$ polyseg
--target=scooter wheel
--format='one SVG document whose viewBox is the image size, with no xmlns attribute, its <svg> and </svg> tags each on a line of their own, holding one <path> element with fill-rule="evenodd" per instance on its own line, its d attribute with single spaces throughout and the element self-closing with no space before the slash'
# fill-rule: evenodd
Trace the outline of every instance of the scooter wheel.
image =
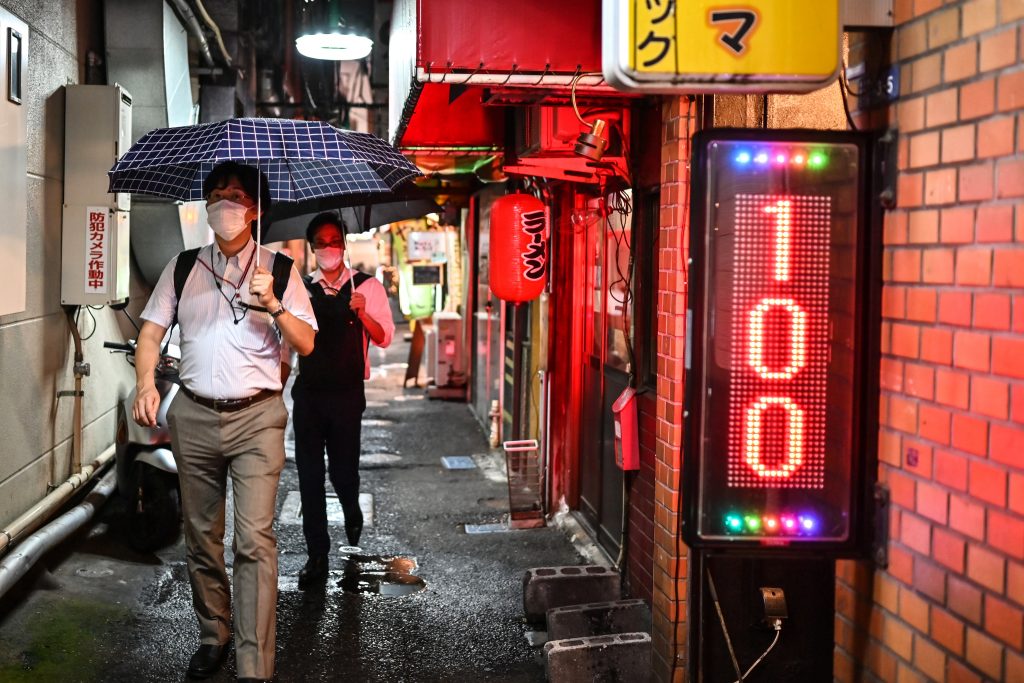
<svg viewBox="0 0 1024 683">
<path fill-rule="evenodd" d="M 128 534 L 128 542 L 136 551 L 149 553 L 171 544 L 177 539 L 180 529 L 181 512 L 179 492 L 176 485 L 176 479 L 165 473 L 145 465 L 140 465 L 137 469 L 136 484 L 134 494 L 129 501 L 131 505 Z"/>
</svg>

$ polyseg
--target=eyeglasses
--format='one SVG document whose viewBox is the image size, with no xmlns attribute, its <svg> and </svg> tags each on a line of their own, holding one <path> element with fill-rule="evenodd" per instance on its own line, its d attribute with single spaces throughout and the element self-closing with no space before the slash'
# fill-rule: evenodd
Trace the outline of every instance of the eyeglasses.
<svg viewBox="0 0 1024 683">
<path fill-rule="evenodd" d="M 212 190 L 207 198 L 207 202 L 212 204 L 223 199 L 247 206 L 253 205 L 256 201 L 246 193 L 240 189 L 226 188 L 221 189 L 220 188 Z"/>
<path fill-rule="evenodd" d="M 342 240 L 332 240 L 334 241 L 326 242 L 314 241 L 314 249 L 339 248 L 344 248 L 346 243 Z"/>
</svg>

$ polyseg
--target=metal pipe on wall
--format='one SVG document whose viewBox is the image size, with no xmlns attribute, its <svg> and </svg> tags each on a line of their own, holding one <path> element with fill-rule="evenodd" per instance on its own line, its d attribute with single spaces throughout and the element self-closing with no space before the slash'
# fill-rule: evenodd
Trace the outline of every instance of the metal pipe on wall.
<svg viewBox="0 0 1024 683">
<path fill-rule="evenodd" d="M 214 67 L 214 62 L 208 41 L 198 20 L 188 4 L 185 0 L 169 0 L 178 12 L 190 31 L 198 42 L 200 51 L 207 66 Z"/>
<path fill-rule="evenodd" d="M 115 457 L 115 446 L 111 445 L 78 473 L 74 474 L 44 498 L 0 532 L 0 555 L 4 554 L 11 545 L 22 536 L 38 528 L 50 515 L 70 498 L 75 491 L 92 479 L 103 466 Z"/>
<path fill-rule="evenodd" d="M 82 376 L 88 373 L 88 366 L 83 363 L 84 359 L 82 339 L 74 317 L 77 307 L 69 307 L 65 310 L 68 324 L 74 340 L 75 349 L 74 360 L 73 423 L 72 446 L 72 454 L 70 466 L 70 473 L 76 472 L 81 468 L 83 422 L 83 409 L 82 400 L 83 396 L 82 383 Z"/>
<path fill-rule="evenodd" d="M 98 484 L 82 503 L 67 512 L 45 528 L 29 537 L 19 545 L 18 549 L 0 563 L 0 598 L 4 595 L 44 554 L 62 542 L 92 518 L 96 511 L 107 499 L 116 487 L 116 473 L 111 471 Z"/>
</svg>

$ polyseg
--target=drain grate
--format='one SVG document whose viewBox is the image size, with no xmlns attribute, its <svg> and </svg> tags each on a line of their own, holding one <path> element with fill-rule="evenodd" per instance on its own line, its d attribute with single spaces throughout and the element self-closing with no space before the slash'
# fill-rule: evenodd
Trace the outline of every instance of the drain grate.
<svg viewBox="0 0 1024 683">
<path fill-rule="evenodd" d="M 279 518 L 282 524 L 298 525 L 302 523 L 302 511 L 300 493 L 296 491 L 289 491 L 282 506 Z M 328 523 L 332 525 L 344 525 L 344 513 L 336 494 L 327 494 L 326 498 Z M 359 503 L 364 519 L 364 527 L 374 526 L 374 504 L 373 493 L 359 493 Z"/>
</svg>

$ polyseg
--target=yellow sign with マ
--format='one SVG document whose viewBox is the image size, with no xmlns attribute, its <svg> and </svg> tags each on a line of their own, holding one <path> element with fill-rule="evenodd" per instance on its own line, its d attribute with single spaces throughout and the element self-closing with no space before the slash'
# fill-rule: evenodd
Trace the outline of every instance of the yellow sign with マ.
<svg viewBox="0 0 1024 683">
<path fill-rule="evenodd" d="M 731 91 L 736 92 L 807 91 L 825 86 L 838 75 L 841 34 L 839 0 L 753 0 L 733 2 L 726 0 L 604 0 L 604 70 L 606 79 L 620 89 L 669 92 Z"/>
</svg>

